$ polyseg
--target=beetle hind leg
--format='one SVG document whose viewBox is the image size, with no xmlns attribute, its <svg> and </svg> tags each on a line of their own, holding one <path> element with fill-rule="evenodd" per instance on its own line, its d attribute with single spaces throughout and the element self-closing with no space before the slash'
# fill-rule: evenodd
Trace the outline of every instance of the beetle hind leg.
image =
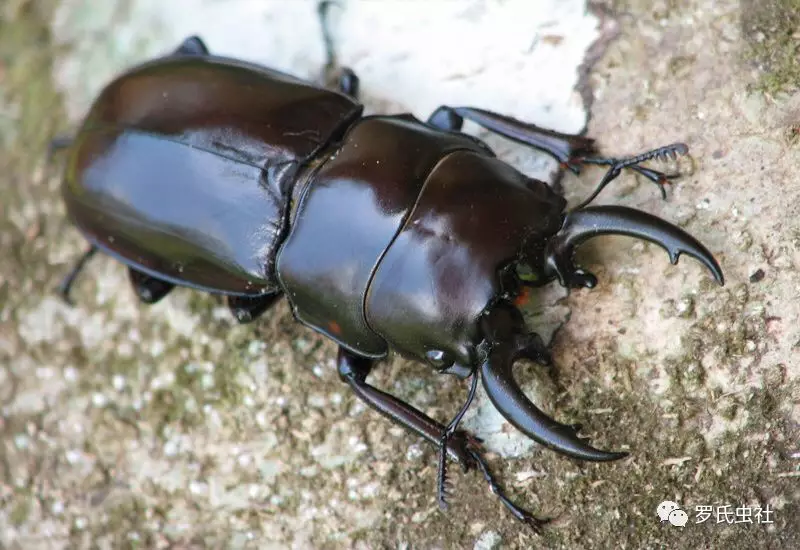
<svg viewBox="0 0 800 550">
<path fill-rule="evenodd" d="M 129 268 L 129 276 L 133 289 L 140 301 L 146 304 L 155 304 L 168 294 L 175 286 L 171 283 L 164 281 L 141 272 L 133 268 Z"/>
<path fill-rule="evenodd" d="M 181 44 L 174 52 L 175 55 L 187 55 L 206 56 L 210 54 L 208 49 L 204 42 L 200 37 L 194 35 L 185 39 Z"/>
<path fill-rule="evenodd" d="M 266 294 L 258 296 L 228 296 L 227 301 L 229 309 L 237 321 L 242 324 L 248 323 L 253 321 L 261 315 L 274 304 L 281 295 L 280 291 L 272 294 Z"/>
<path fill-rule="evenodd" d="M 87 249 L 75 263 L 72 268 L 64 277 L 57 287 L 57 291 L 64 301 L 71 305 L 72 301 L 70 295 L 73 284 L 79 274 L 84 268 L 86 264 L 97 251 L 97 247 L 91 244 Z"/>
</svg>

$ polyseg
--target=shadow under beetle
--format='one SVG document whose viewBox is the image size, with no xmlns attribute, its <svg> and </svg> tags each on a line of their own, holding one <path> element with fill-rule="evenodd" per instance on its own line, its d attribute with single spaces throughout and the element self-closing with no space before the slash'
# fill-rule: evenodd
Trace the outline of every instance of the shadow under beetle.
<svg viewBox="0 0 800 550">
<path fill-rule="evenodd" d="M 525 396 L 513 376 L 512 366 L 519 357 L 550 365 L 551 358 L 540 336 L 527 330 L 514 300 L 529 287 L 556 281 L 567 287 L 594 287 L 597 278 L 573 264 L 574 248 L 596 235 L 631 235 L 663 246 L 674 264 L 682 252 L 698 258 L 723 285 L 721 267 L 702 244 L 678 227 L 644 212 L 617 206 L 585 206 L 626 167 L 664 187 L 668 176 L 639 164 L 646 160 L 686 153 L 686 145 L 676 144 L 623 160 L 596 157 L 592 139 L 551 131 L 492 112 L 468 107 L 440 107 L 424 123 L 410 115 L 362 116 L 356 75 L 345 69 L 335 91 L 248 62 L 211 55 L 199 37 L 190 37 L 173 53 L 135 67 L 114 80 L 101 92 L 74 138 L 54 140 L 54 146 L 70 149 L 62 189 L 69 217 L 92 244 L 59 288 L 65 299 L 82 265 L 98 250 L 126 264 L 135 293 L 145 304 L 159 301 L 176 285 L 224 295 L 237 321 L 252 322 L 284 294 L 297 320 L 339 343 L 338 374 L 369 406 L 439 447 L 438 499 L 445 508 L 447 456 L 468 468 L 477 467 L 506 507 L 518 518 L 537 528 L 544 522 L 512 503 L 497 485 L 480 453 L 479 441 L 457 428 L 481 380 L 491 401 L 511 424 L 544 446 L 579 460 L 600 461 L 619 459 L 627 453 L 599 451 L 577 435 L 577 428 L 550 419 Z M 426 363 L 438 371 L 471 379 L 469 398 L 447 427 L 365 381 L 371 370 L 391 350 Z M 460 132 L 464 118 L 498 134 L 550 154 L 575 173 L 584 163 L 610 166 L 591 198 L 567 213 L 565 199 L 540 180 L 531 179 L 498 159 L 484 142 Z"/>
</svg>

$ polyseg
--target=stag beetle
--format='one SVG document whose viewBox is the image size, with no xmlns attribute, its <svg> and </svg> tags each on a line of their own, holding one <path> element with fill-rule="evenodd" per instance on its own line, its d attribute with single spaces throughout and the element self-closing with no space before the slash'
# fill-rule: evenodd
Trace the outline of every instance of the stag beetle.
<svg viewBox="0 0 800 550">
<path fill-rule="evenodd" d="M 648 213 L 618 206 L 586 206 L 590 201 L 627 167 L 663 187 L 669 176 L 640 164 L 650 159 L 686 153 L 686 146 L 678 143 L 627 159 L 599 158 L 592 138 L 559 133 L 479 108 L 441 106 L 424 123 L 411 115 L 364 116 L 356 97 L 360 80 L 344 68 L 336 91 L 245 61 L 211 55 L 201 39 L 193 35 L 171 53 L 133 68 L 112 81 L 97 97 L 75 137 L 54 140 L 53 147 L 69 149 L 62 189 L 68 215 L 91 245 L 58 288 L 65 299 L 85 262 L 98 250 L 126 264 L 134 291 L 144 303 L 153 304 L 179 285 L 225 296 L 238 322 L 251 322 L 285 295 L 298 321 L 338 343 L 338 372 L 359 398 L 386 417 L 439 446 L 438 501 L 446 508 L 445 472 L 448 456 L 467 468 L 476 466 L 513 516 L 537 528 L 544 522 L 511 502 L 496 483 L 475 439 L 457 427 L 471 401 L 480 378 L 491 401 L 511 424 L 539 443 L 568 456 L 593 462 L 619 459 L 627 453 L 599 451 L 577 435 L 576 427 L 558 423 L 544 414 L 523 394 L 511 371 L 519 357 L 550 365 L 550 354 L 540 336 L 527 330 L 515 300 L 529 288 L 557 280 L 565 287 L 594 287 L 597 278 L 573 264 L 574 249 L 597 235 L 619 234 L 651 241 L 666 249 L 674 265 L 682 252 L 699 259 L 723 285 L 722 270 L 707 248 L 683 230 Z M 426 363 L 438 371 L 471 380 L 467 401 L 448 426 L 365 382 L 370 370 L 391 351 Z M 546 152 L 575 173 L 587 163 L 610 167 L 593 195 L 569 212 L 564 197 L 501 161 L 484 142 L 460 131 L 465 119 L 507 138 Z"/>
</svg>

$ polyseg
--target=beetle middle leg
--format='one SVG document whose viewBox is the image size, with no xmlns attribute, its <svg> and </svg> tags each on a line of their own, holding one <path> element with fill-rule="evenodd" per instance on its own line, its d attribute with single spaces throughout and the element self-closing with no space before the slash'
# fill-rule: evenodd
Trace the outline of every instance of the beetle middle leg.
<svg viewBox="0 0 800 550">
<path fill-rule="evenodd" d="M 151 276 L 144 273 L 133 268 L 129 268 L 129 278 L 133 288 L 139 300 L 146 304 L 155 304 L 168 294 L 174 288 L 173 284 Z"/>
<path fill-rule="evenodd" d="M 256 296 L 227 296 L 228 307 L 237 321 L 242 324 L 251 322 L 260 316 L 278 300 L 281 296 L 280 292 Z"/>
<path fill-rule="evenodd" d="M 438 447 L 446 445 L 447 454 L 461 464 L 465 470 L 475 466 L 481 471 L 492 491 L 515 517 L 537 530 L 546 522 L 537 518 L 513 503 L 504 493 L 492 475 L 485 460 L 479 452 L 479 441 L 462 430 L 455 430 L 449 436 L 447 427 L 429 417 L 411 405 L 366 383 L 366 378 L 375 364 L 374 360 L 360 356 L 340 347 L 337 360 L 338 372 L 343 381 L 347 382 L 359 398 L 375 410 L 399 425 L 421 436 Z M 455 418 L 460 421 L 460 414 Z"/>
<path fill-rule="evenodd" d="M 175 55 L 188 55 L 207 56 L 210 52 L 202 39 L 194 35 L 185 39 L 178 48 L 174 52 Z"/>
</svg>

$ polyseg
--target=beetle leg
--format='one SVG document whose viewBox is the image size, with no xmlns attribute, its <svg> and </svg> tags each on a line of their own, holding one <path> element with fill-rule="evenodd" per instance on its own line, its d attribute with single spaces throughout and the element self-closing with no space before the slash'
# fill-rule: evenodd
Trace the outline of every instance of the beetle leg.
<svg viewBox="0 0 800 550">
<path fill-rule="evenodd" d="M 583 164 L 613 166 L 622 161 L 615 159 L 589 156 L 596 152 L 594 140 L 582 136 L 557 132 L 515 119 L 508 116 L 477 108 L 440 106 L 428 119 L 428 124 L 444 130 L 460 131 L 465 118 L 488 130 L 519 143 L 531 146 L 542 151 L 558 160 L 562 166 L 577 174 Z M 649 168 L 638 166 L 637 162 L 624 166 L 635 171 L 658 185 L 663 198 L 667 198 L 664 186 L 671 180 L 679 176 L 676 174 L 668 175 Z M 647 159 L 642 158 L 638 162 L 642 162 Z"/>
<path fill-rule="evenodd" d="M 76 262 L 72 268 L 62 280 L 56 289 L 58 293 L 66 303 L 72 305 L 73 303 L 70 296 L 71 289 L 77 276 L 83 269 L 88 261 L 98 250 L 96 246 L 90 245 L 87 249 Z"/>
<path fill-rule="evenodd" d="M 279 299 L 281 295 L 280 291 L 275 293 L 256 296 L 228 296 L 227 299 L 228 306 L 234 316 L 239 323 L 248 323 L 254 320 L 261 315 Z"/>
<path fill-rule="evenodd" d="M 189 55 L 206 56 L 210 54 L 209 50 L 200 37 L 196 36 L 190 36 L 184 40 L 174 53 L 176 55 Z"/>
<path fill-rule="evenodd" d="M 329 23 L 328 12 L 331 6 L 338 3 L 332 0 L 323 0 L 318 3 L 317 8 L 322 34 L 326 60 L 325 65 L 325 80 L 327 85 L 337 79 L 337 87 L 339 91 L 357 100 L 359 93 L 359 78 L 352 70 L 346 67 L 341 68 L 338 79 L 334 78 L 334 72 L 338 64 Z"/>
<path fill-rule="evenodd" d="M 148 275 L 133 268 L 129 268 L 129 279 L 138 298 L 145 304 L 153 304 L 159 301 L 165 296 L 174 288 L 173 284 Z"/>
<path fill-rule="evenodd" d="M 337 361 L 339 376 L 352 387 L 357 396 L 374 409 L 394 422 L 419 435 L 439 447 L 446 441 L 447 453 L 466 468 L 477 465 L 492 491 L 518 519 L 527 523 L 536 530 L 544 521 L 536 518 L 529 513 L 515 505 L 504 493 L 489 471 L 487 463 L 480 454 L 480 441 L 461 430 L 456 430 L 449 437 L 445 437 L 448 431 L 446 427 L 432 419 L 411 405 L 373 387 L 364 381 L 374 365 L 374 360 L 360 356 L 340 347 Z M 460 420 L 461 412 L 455 419 Z"/>
<path fill-rule="evenodd" d="M 577 135 L 561 133 L 518 120 L 508 116 L 477 108 L 440 106 L 428 119 L 428 123 L 440 129 L 459 131 L 466 119 L 490 131 L 519 143 L 533 147 L 555 158 L 565 167 L 578 174 L 583 158 L 596 152 L 595 144 L 593 139 Z"/>
<path fill-rule="evenodd" d="M 376 362 L 371 359 L 359 356 L 345 349 L 340 346 L 338 354 L 337 364 L 340 377 L 349 384 L 358 397 L 371 407 L 394 422 L 421 436 L 430 442 L 438 446 L 446 429 L 443 425 L 423 413 L 409 404 L 366 383 L 366 378 Z M 448 441 L 447 448 L 448 454 L 462 465 L 468 466 L 472 464 L 471 456 L 466 448 L 471 441 L 469 437 L 459 431 L 454 434 Z"/>
<path fill-rule="evenodd" d="M 358 99 L 360 87 L 360 81 L 358 76 L 351 69 L 344 67 L 341 71 L 338 82 L 338 89 L 343 93 L 355 99 Z"/>
<path fill-rule="evenodd" d="M 669 179 L 676 176 L 669 176 L 648 168 L 637 166 L 642 162 L 656 158 L 660 159 L 675 158 L 679 155 L 685 155 L 688 151 L 688 147 L 681 142 L 658 148 L 635 156 L 623 159 L 589 158 L 582 159 L 583 163 L 610 166 L 608 171 L 591 195 L 573 209 L 577 210 L 583 208 L 596 198 L 603 189 L 621 173 L 622 169 L 629 168 L 635 170 L 657 184 L 662 194 L 662 198 L 666 200 L 666 192 L 664 187 Z"/>
<path fill-rule="evenodd" d="M 489 485 L 491 490 L 500 500 L 507 509 L 519 520 L 529 525 L 535 532 L 540 533 L 541 527 L 552 521 L 549 519 L 537 518 L 511 501 L 504 493 L 492 476 L 487 464 L 481 455 L 475 451 L 470 451 L 475 461 L 478 468 Z"/>
<path fill-rule="evenodd" d="M 48 145 L 47 156 L 48 163 L 56 153 L 65 149 L 69 148 L 72 144 L 75 139 L 71 136 L 57 136 L 50 141 Z"/>
<path fill-rule="evenodd" d="M 441 106 L 434 111 L 427 119 L 427 124 L 428 124 L 442 130 L 457 132 L 462 130 L 463 124 L 463 117 L 459 116 L 451 107 Z"/>
<path fill-rule="evenodd" d="M 464 404 L 445 429 L 439 444 L 439 457 L 437 475 L 437 497 L 440 509 L 445 510 L 447 507 L 446 499 L 449 488 L 447 481 L 447 454 L 446 450 L 448 441 L 455 434 L 459 424 L 472 402 L 476 393 L 478 377 L 477 372 L 472 372 L 472 380 L 467 398 Z"/>
</svg>

